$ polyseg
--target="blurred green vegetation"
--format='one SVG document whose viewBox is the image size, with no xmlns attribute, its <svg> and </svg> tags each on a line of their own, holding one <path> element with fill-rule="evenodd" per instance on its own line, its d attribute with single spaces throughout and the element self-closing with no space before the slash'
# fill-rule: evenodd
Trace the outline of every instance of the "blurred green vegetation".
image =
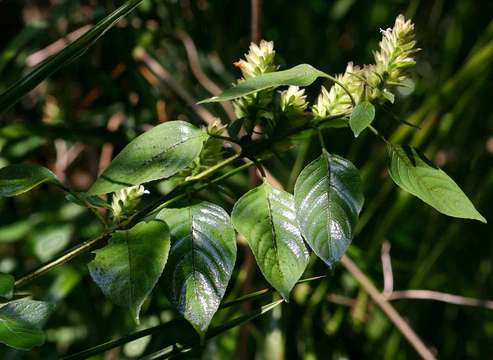
<svg viewBox="0 0 493 360">
<path fill-rule="evenodd" d="M 307 62 L 329 73 L 343 72 L 347 60 L 360 64 L 369 63 L 380 38 L 378 29 L 389 27 L 400 12 L 415 21 L 419 52 L 411 94 L 403 94 L 394 107 L 378 111 L 375 126 L 389 138 L 418 146 L 459 184 L 491 224 L 448 218 L 396 188 L 385 172 L 385 147 L 366 132 L 355 141 L 349 129 L 327 130 L 326 143 L 332 152 L 348 157 L 361 169 L 367 199 L 349 253 L 379 288 L 383 288 L 380 252 L 383 241 L 390 242 L 395 289 L 428 289 L 482 299 L 493 299 L 493 107 L 493 1 L 310 0 L 290 1 L 271 0 L 262 2 L 262 37 L 275 42 L 278 59 L 284 68 Z M 200 125 L 202 121 L 186 97 L 195 101 L 211 96 L 192 71 L 181 35 L 186 31 L 197 48 L 201 68 L 221 89 L 230 85 L 238 75 L 232 63 L 245 53 L 250 41 L 250 2 L 219 0 L 148 0 L 101 38 L 91 49 L 38 86 L 9 111 L 0 116 L 0 166 L 24 161 L 46 165 L 75 189 L 86 190 L 94 180 L 112 144 L 114 154 L 139 133 L 158 122 L 181 118 Z M 245 327 L 233 329 L 207 344 L 201 356 L 206 359 L 312 359 L 367 358 L 412 359 L 418 356 L 345 270 L 337 265 L 328 278 L 296 286 L 292 301 Z M 1 359 L 50 359 L 73 353 L 136 330 L 126 311 L 110 304 L 89 277 L 85 264 L 91 258 L 88 254 L 35 281 L 29 288 L 37 299 L 48 299 L 58 304 L 47 325 L 48 342 L 29 353 L 12 350 L 0 345 Z M 18 277 L 73 246 L 100 233 L 100 227 L 84 209 L 66 201 L 63 194 L 48 185 L 18 198 L 0 199 L 0 270 Z M 0 93 L 62 42 L 56 42 L 103 17 L 122 2 L 107 0 L 70 1 L 64 0 L 22 1 L 0 0 Z M 409 299 L 392 302 L 428 346 L 442 358 L 490 358 L 493 351 L 493 310 Z M 269 162 L 267 168 L 289 189 L 301 166 L 314 158 L 319 150 L 310 139 L 300 140 L 297 148 Z M 177 317 L 158 285 L 143 309 L 141 329 Z M 238 271 L 232 279 L 230 293 L 238 295 L 267 287 L 257 268 L 245 281 L 245 246 L 239 248 Z M 98 358 L 117 359 L 136 358 L 160 349 L 166 332 L 127 345 Z M 153 75 L 134 50 L 141 47 L 166 70 L 165 75 Z M 229 179 L 225 186 L 238 195 L 249 189 L 247 172 Z M 240 311 L 266 302 L 256 301 L 249 305 L 221 310 L 212 322 L 219 324 Z M 233 199 L 210 191 L 200 195 L 221 203 L 230 211 Z M 326 273 L 325 264 L 313 259 L 304 277 Z M 211 114 L 227 119 L 225 111 L 218 105 L 206 105 Z M 333 293 L 354 300 L 344 305 L 333 302 Z M 312 88 L 311 99 L 318 93 L 320 82 Z M 151 193 L 166 192 L 164 183 Z M 403 125 L 402 120 L 418 125 L 419 129 Z"/>
</svg>

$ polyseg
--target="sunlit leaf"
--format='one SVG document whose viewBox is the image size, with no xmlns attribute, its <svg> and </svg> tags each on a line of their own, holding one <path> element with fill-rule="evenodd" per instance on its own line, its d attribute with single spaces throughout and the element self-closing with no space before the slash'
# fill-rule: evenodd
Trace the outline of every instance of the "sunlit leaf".
<svg viewBox="0 0 493 360">
<path fill-rule="evenodd" d="M 231 100 L 260 91 L 265 89 L 278 87 L 283 85 L 290 86 L 307 86 L 313 83 L 318 77 L 328 77 L 328 75 L 308 64 L 301 64 L 292 68 L 281 71 L 267 73 L 254 77 L 248 79 L 239 83 L 235 86 L 226 90 L 219 95 L 201 101 L 200 103 L 221 102 Z"/>
<path fill-rule="evenodd" d="M 49 303 L 27 299 L 20 299 L 8 303 L 0 307 L 0 342 L 12 347 L 19 349 L 29 350 L 33 347 L 42 345 L 45 340 L 44 332 L 41 330 L 45 323 L 51 311 L 53 306 Z"/>
<path fill-rule="evenodd" d="M 473 219 L 486 223 L 486 219 L 478 212 L 472 203 L 455 182 L 443 171 L 435 166 L 422 154 L 417 149 L 407 146 L 393 145 L 389 145 L 390 161 L 389 172 L 392 178 L 397 185 L 420 199 L 440 212 L 453 217 Z"/>
<path fill-rule="evenodd" d="M 177 209 L 165 209 L 158 214 L 158 218 L 166 221 L 170 228 L 172 245 L 168 262 L 165 269 L 164 281 L 166 285 L 170 300 L 174 303 L 178 310 L 193 326 L 201 336 L 205 333 L 213 316 L 217 310 L 226 289 L 233 270 L 236 258 L 236 237 L 228 214 L 219 206 L 205 202 L 193 206 Z"/>
<path fill-rule="evenodd" d="M 207 134 L 188 123 L 181 121 L 171 121 L 157 126 L 134 139 L 120 152 L 92 186 L 88 194 L 92 195 L 113 192 L 122 188 L 164 178 L 168 178 L 187 167 L 198 156 L 207 137 Z"/>
<path fill-rule="evenodd" d="M 57 183 L 58 185 L 59 181 L 55 175 L 49 170 L 41 166 L 32 164 L 15 164 L 13 165 L 9 165 L 1 169 L 0 170 L 0 197 L 8 197 L 18 195 L 26 192 L 46 182 Z"/>
<path fill-rule="evenodd" d="M 352 111 L 349 122 L 351 128 L 355 136 L 356 137 L 371 124 L 374 119 L 375 115 L 375 108 L 370 102 L 364 101 L 356 105 Z"/>
<path fill-rule="evenodd" d="M 96 258 L 88 264 L 90 274 L 106 296 L 114 303 L 129 308 L 134 316 L 138 321 L 141 306 L 154 287 L 160 277 L 166 263 L 170 246 L 169 231 L 166 223 L 160 220 L 150 220 L 152 221 L 139 223 L 129 230 L 115 232 L 108 244 L 104 247 L 95 251 Z"/>
<path fill-rule="evenodd" d="M 257 263 L 268 282 L 287 300 L 291 290 L 303 273 L 307 265 L 309 256 L 308 251 L 305 245 L 296 219 L 293 196 L 287 192 L 275 189 L 266 182 L 260 186 L 251 190 L 241 197 L 235 205 L 232 214 L 233 225 L 247 240 L 255 256 Z"/>
<path fill-rule="evenodd" d="M 331 266 L 344 255 L 352 239 L 353 229 L 364 201 L 359 173 L 357 169 L 347 160 L 336 155 L 329 154 L 324 150 L 321 156 L 305 167 L 296 181 L 294 193 L 297 217 L 304 238 L 316 254 L 326 263 Z"/>
</svg>

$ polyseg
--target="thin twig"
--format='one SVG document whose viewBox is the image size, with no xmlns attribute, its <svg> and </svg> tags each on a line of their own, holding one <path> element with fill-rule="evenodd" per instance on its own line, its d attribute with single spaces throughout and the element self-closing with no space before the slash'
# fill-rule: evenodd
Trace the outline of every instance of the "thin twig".
<svg viewBox="0 0 493 360">
<path fill-rule="evenodd" d="M 75 30 L 45 47 L 28 56 L 26 59 L 27 66 L 32 67 L 36 66 L 51 56 L 57 53 L 70 43 L 75 41 L 83 35 L 92 28 L 92 24 L 88 24 L 81 27 Z"/>
<path fill-rule="evenodd" d="M 201 105 L 198 105 L 191 95 L 181 86 L 161 64 L 154 59 L 143 49 L 138 49 L 135 53 L 136 58 L 142 61 L 154 74 L 156 76 L 174 92 L 187 103 L 186 104 L 201 118 L 209 125 L 214 123 L 217 119 L 217 118 Z"/>
<path fill-rule="evenodd" d="M 182 41 L 185 48 L 189 64 L 193 74 L 200 84 L 213 95 L 219 95 L 222 91 L 222 89 L 206 75 L 201 66 L 198 54 L 197 49 L 193 40 L 187 33 L 181 30 L 177 30 L 176 34 L 181 41 Z M 230 120 L 234 120 L 235 116 L 233 107 L 231 102 L 221 102 L 220 104 L 223 108 Z"/>
<path fill-rule="evenodd" d="M 484 300 L 475 298 L 467 297 L 460 296 L 442 292 L 429 290 L 403 290 L 399 291 L 395 291 L 388 295 L 387 300 L 413 299 L 432 300 L 448 303 L 464 306 L 468 306 L 479 307 L 493 310 L 493 300 Z"/>
<path fill-rule="evenodd" d="M 80 154 L 84 149 L 84 145 L 77 143 L 68 148 L 66 141 L 62 139 L 55 139 L 54 143 L 56 155 L 55 167 L 54 171 L 57 176 L 62 182 L 65 181 L 66 175 L 66 170 L 71 164 Z"/>
<path fill-rule="evenodd" d="M 387 241 L 384 241 L 382 245 L 381 256 L 382 267 L 384 280 L 384 287 L 383 294 L 387 299 L 393 291 L 393 274 L 390 253 L 391 244 Z"/>
<path fill-rule="evenodd" d="M 257 44 L 260 42 L 262 35 L 261 37 L 262 30 L 261 32 L 262 24 L 262 0 L 251 0 L 251 41 Z"/>
<path fill-rule="evenodd" d="M 428 360 L 435 359 L 435 357 L 432 353 L 409 325 L 385 298 L 372 283 L 370 280 L 348 256 L 344 256 L 341 260 L 342 264 L 360 284 L 362 287 L 386 315 L 422 358 Z"/>
<path fill-rule="evenodd" d="M 103 234 L 93 239 L 87 241 L 83 243 L 74 249 L 68 252 L 62 256 L 52 261 L 47 263 L 34 271 L 16 280 L 14 286 L 17 288 L 22 286 L 51 270 L 55 267 L 66 263 L 76 257 L 93 249 L 98 243 L 103 241 L 110 237 L 110 233 L 103 233 Z"/>
</svg>

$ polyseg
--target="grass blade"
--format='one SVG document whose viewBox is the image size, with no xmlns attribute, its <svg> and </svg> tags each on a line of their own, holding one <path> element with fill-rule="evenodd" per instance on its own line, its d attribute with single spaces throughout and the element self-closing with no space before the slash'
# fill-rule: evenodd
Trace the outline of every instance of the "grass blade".
<svg viewBox="0 0 493 360">
<path fill-rule="evenodd" d="M 104 18 L 99 22 L 90 30 L 78 39 L 67 46 L 58 53 L 42 63 L 24 77 L 19 80 L 9 87 L 5 92 L 0 95 L 0 113 L 4 112 L 20 100 L 24 95 L 30 91 L 60 68 L 74 60 L 80 56 L 102 36 L 108 30 L 121 19 L 137 7 L 143 0 L 129 0 L 113 12 Z"/>
</svg>

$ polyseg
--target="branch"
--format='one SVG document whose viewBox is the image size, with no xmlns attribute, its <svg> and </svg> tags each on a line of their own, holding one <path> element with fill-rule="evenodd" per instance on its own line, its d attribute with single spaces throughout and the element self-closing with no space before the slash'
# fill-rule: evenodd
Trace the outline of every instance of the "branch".
<svg viewBox="0 0 493 360">
<path fill-rule="evenodd" d="M 260 0 L 251 0 L 251 41 L 257 44 L 260 42 L 261 38 L 262 15 L 261 11 L 262 5 L 262 1 Z"/>
<path fill-rule="evenodd" d="M 58 266 L 66 263 L 76 257 L 93 249 L 100 242 L 109 238 L 111 234 L 107 233 L 103 233 L 103 234 L 93 239 L 87 241 L 83 243 L 79 246 L 60 257 L 42 266 L 36 270 L 22 277 L 15 281 L 14 286 L 16 288 L 20 287 L 28 283 L 34 279 L 46 273 L 54 268 Z"/>
<path fill-rule="evenodd" d="M 58 258 L 43 265 L 34 271 L 18 279 L 14 285 L 16 288 L 21 287 L 58 266 L 62 265 L 79 256 L 94 249 L 99 243 L 105 241 L 111 236 L 111 232 L 118 229 L 112 229 L 93 239 L 87 241 Z M 119 230 L 137 221 L 158 211 L 168 205 L 181 199 L 187 195 L 182 193 L 161 204 L 162 199 L 159 200 L 159 203 L 153 204 L 151 208 L 147 208 L 138 212 L 136 215 L 120 225 Z M 204 184 L 191 191 L 193 192 L 198 192 L 205 189 L 211 184 L 217 183 L 249 167 L 254 165 L 253 162 L 249 162 L 234 169 L 225 174 L 221 175 L 207 183 Z M 231 161 L 224 161 L 222 164 L 223 167 L 228 165 Z M 222 167 L 215 166 L 215 172 L 219 171 Z M 210 174 L 210 172 L 208 169 L 203 172 Z M 232 156 L 236 158 L 236 155 Z"/>
<path fill-rule="evenodd" d="M 398 329 L 410 344 L 422 358 L 428 360 L 435 359 L 435 357 L 432 353 L 409 325 L 371 282 L 371 281 L 349 257 L 345 256 L 341 260 L 342 264 L 360 284 L 362 287 Z"/>
<path fill-rule="evenodd" d="M 161 64 L 154 59 L 143 49 L 140 48 L 135 51 L 135 57 L 145 63 L 146 65 L 158 79 L 168 86 L 171 90 L 184 100 L 187 105 L 201 118 L 208 124 L 213 124 L 217 118 L 201 105 L 196 104 L 196 102 L 193 98 L 172 76 Z M 151 84 L 156 82 L 149 77 L 149 74 L 143 73 L 143 75 Z"/>
<path fill-rule="evenodd" d="M 178 30 L 176 34 L 183 44 L 185 48 L 190 67 L 194 76 L 203 87 L 213 95 L 219 95 L 223 90 L 207 76 L 202 69 L 200 63 L 198 54 L 197 49 L 193 40 L 186 32 L 182 30 Z M 235 120 L 235 115 L 234 110 L 230 102 L 221 102 L 220 104 L 223 108 L 230 120 Z"/>
<path fill-rule="evenodd" d="M 384 287 L 383 294 L 388 300 L 388 296 L 392 293 L 393 289 L 393 274 L 391 262 L 390 251 L 391 246 L 388 241 L 384 241 L 382 245 L 381 260 L 384 279 Z"/>
<path fill-rule="evenodd" d="M 388 295 L 387 298 L 389 300 L 412 299 L 433 300 L 448 303 L 465 306 L 469 306 L 480 307 L 493 310 L 493 301 L 455 295 L 447 293 L 437 291 L 427 290 L 402 290 L 400 291 L 395 291 Z"/>
</svg>

